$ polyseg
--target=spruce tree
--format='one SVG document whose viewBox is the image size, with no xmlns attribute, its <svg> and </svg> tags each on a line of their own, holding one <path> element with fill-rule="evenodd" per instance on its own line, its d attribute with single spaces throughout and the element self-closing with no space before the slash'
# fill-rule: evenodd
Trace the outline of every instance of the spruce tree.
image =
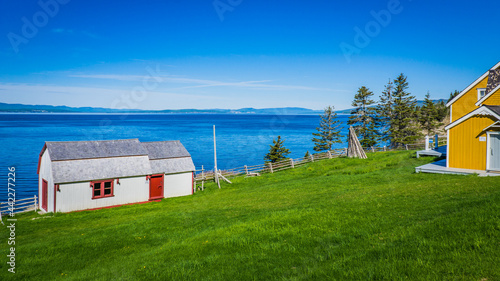
<svg viewBox="0 0 500 281">
<path fill-rule="evenodd" d="M 418 120 L 420 124 L 425 131 L 427 135 L 433 135 L 435 132 L 438 126 L 443 125 L 439 121 L 440 116 L 439 115 L 438 109 L 434 103 L 430 98 L 430 94 L 428 92 L 425 97 L 424 104 L 419 110 L 419 116 Z"/>
<path fill-rule="evenodd" d="M 283 141 L 279 135 L 276 140 L 274 138 L 273 141 L 273 145 L 270 145 L 270 150 L 268 151 L 270 152 L 265 155 L 264 159 L 266 163 L 273 163 L 281 161 L 288 159 L 287 157 L 290 153 L 289 149 L 285 148 L 284 145 L 284 139 Z"/>
<path fill-rule="evenodd" d="M 416 98 L 407 92 L 408 86 L 407 78 L 402 72 L 394 81 L 393 106 L 392 117 L 390 121 L 391 125 L 390 139 L 393 146 L 398 146 L 413 143 L 420 137 L 419 130 L 415 121 L 416 113 Z"/>
<path fill-rule="evenodd" d="M 310 155 L 309 151 L 306 151 L 306 152 L 303 158 L 307 158 L 306 159 L 310 157 Z"/>
<path fill-rule="evenodd" d="M 388 84 L 386 84 L 385 89 L 380 97 L 380 100 L 376 108 L 376 111 L 379 124 L 379 132 L 382 141 L 391 143 L 391 139 L 392 125 L 391 121 L 393 116 L 393 107 L 394 103 L 393 99 L 394 85 L 390 78 Z"/>
<path fill-rule="evenodd" d="M 324 114 L 320 116 L 320 125 L 315 129 L 319 132 L 313 133 L 313 137 L 312 141 L 315 143 L 313 150 L 316 151 L 320 151 L 331 150 L 334 143 L 342 143 L 341 126 L 340 127 L 341 122 L 337 120 L 337 115 L 335 111 L 333 106 L 329 106 L 324 110 Z"/>
<path fill-rule="evenodd" d="M 357 133 L 360 143 L 364 147 L 370 147 L 374 146 L 377 142 L 378 136 L 376 126 L 377 128 L 377 118 L 375 112 L 375 108 L 371 107 L 375 102 L 370 98 L 374 95 L 369 89 L 364 86 L 359 88 L 357 93 L 354 98 L 354 100 L 351 105 L 356 108 L 352 111 L 347 124 L 353 126 Z"/>
<path fill-rule="evenodd" d="M 450 96 L 447 102 L 451 101 L 451 100 L 457 96 L 457 95 L 461 93 L 457 90 L 454 90 L 456 91 L 450 93 Z"/>
<path fill-rule="evenodd" d="M 437 116 L 437 121 L 440 122 L 444 121 L 444 120 L 447 116 L 449 114 L 449 110 L 446 106 L 443 100 L 442 100 L 437 103 L 435 103 L 435 107 Z"/>
</svg>

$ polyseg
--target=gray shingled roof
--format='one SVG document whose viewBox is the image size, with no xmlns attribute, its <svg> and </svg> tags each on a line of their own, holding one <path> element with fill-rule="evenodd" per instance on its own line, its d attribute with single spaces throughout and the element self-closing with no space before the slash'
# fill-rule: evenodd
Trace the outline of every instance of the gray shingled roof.
<svg viewBox="0 0 500 281">
<path fill-rule="evenodd" d="M 486 105 L 484 106 L 486 107 L 494 112 L 499 115 L 500 115 L 500 106 L 496 106 Z"/>
<path fill-rule="evenodd" d="M 132 157 L 98 158 L 99 159 L 83 159 L 71 161 L 56 161 L 52 162 L 52 169 L 54 181 L 55 184 L 105 179 L 138 176 L 143 176 L 152 174 L 148 156 L 134 156 Z"/>
<path fill-rule="evenodd" d="M 191 171 L 195 171 L 195 167 L 191 157 L 185 157 L 183 158 L 164 159 L 154 160 L 150 160 L 151 168 L 153 174 L 163 173 L 168 174 L 178 173 Z"/>
<path fill-rule="evenodd" d="M 142 144 L 147 151 L 148 155 L 151 160 L 162 159 L 176 158 L 183 157 L 190 157 L 189 153 L 179 141 L 161 141 L 157 142 L 142 142 Z"/>
<path fill-rule="evenodd" d="M 127 140 L 91 141 L 56 142 L 46 142 L 47 149 L 50 155 L 54 180 L 55 184 L 127 177 L 149 175 L 159 173 L 164 173 L 168 174 L 194 171 L 195 167 L 189 153 L 179 141 L 148 142 L 142 143 L 137 139 Z"/>
<path fill-rule="evenodd" d="M 114 157 L 133 156 L 146 155 L 148 154 L 146 150 L 141 144 L 138 139 L 131 139 L 127 140 L 92 141 L 81 141 L 59 142 L 46 142 L 47 148 L 50 154 L 51 160 L 55 161 L 64 160 L 93 159 L 96 158 L 107 158 Z"/>
</svg>

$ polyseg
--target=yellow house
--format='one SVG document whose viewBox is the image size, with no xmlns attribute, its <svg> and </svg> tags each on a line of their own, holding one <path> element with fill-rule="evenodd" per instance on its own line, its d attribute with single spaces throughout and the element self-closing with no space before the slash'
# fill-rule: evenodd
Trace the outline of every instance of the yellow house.
<svg viewBox="0 0 500 281">
<path fill-rule="evenodd" d="M 454 98 L 446 104 L 450 109 L 450 124 L 446 127 L 448 140 L 446 168 L 454 168 L 487 171 L 500 171 L 500 61 L 480 77 Z"/>
</svg>

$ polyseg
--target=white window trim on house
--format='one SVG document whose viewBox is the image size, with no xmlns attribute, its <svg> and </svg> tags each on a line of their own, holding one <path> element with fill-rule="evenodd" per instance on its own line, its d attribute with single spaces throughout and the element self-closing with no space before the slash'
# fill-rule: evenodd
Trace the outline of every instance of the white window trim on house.
<svg viewBox="0 0 500 281">
<path fill-rule="evenodd" d="M 491 139 L 490 141 L 491 135 L 500 135 L 500 132 L 487 132 L 487 147 L 486 154 L 487 152 L 486 165 L 486 169 L 492 171 L 500 171 L 500 169 L 490 169 L 490 161 L 491 155 L 490 151 L 491 147 Z"/>
<path fill-rule="evenodd" d="M 479 101 L 484 97 L 486 96 L 486 88 L 477 88 L 478 101 Z M 480 94 L 483 93 L 483 95 Z"/>
<path fill-rule="evenodd" d="M 478 100 L 475 105 L 477 106 L 481 106 L 485 101 L 500 89 L 500 85 L 498 86 L 488 93 L 483 97 Z M 479 96 L 479 91 L 478 93 L 478 98 Z"/>
</svg>

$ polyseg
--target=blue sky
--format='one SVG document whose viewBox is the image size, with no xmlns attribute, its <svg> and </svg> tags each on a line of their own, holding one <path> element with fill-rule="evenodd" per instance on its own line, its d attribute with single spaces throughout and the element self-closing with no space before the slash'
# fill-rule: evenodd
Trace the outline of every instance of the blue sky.
<svg viewBox="0 0 500 281">
<path fill-rule="evenodd" d="M 330 104 L 339 109 L 348 108 L 358 87 L 367 86 L 378 96 L 387 81 L 402 72 L 408 76 L 411 93 L 421 100 L 428 90 L 433 98 L 448 98 L 450 91 L 461 90 L 500 60 L 498 49 L 500 37 L 495 35 L 496 16 L 500 3 L 493 1 L 427 1 L 423 0 L 355 1 L 201 0 L 124 1 L 64 0 L 19 1 L 3 0 L 0 17 L 0 102 L 15 103 L 150 109 L 274 107 L 294 106 L 321 109 Z"/>
</svg>

